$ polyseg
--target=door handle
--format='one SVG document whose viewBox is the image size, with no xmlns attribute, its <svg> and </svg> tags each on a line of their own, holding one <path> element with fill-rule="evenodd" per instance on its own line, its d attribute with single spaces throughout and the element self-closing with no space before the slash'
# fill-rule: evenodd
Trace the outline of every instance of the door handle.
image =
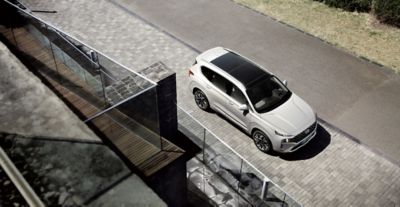
<svg viewBox="0 0 400 207">
<path fill-rule="evenodd" d="M 234 105 L 234 103 L 233 102 L 229 102 L 230 105 Z"/>
</svg>

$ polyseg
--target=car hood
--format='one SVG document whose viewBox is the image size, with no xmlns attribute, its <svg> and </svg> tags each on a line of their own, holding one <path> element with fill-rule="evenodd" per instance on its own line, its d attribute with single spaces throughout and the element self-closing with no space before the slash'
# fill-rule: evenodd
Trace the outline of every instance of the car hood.
<svg viewBox="0 0 400 207">
<path fill-rule="evenodd" d="M 293 93 L 290 98 L 284 103 L 278 107 L 273 110 L 266 113 L 259 114 L 261 118 L 276 128 L 281 133 L 289 134 L 290 135 L 294 135 L 298 134 L 304 130 L 317 120 L 314 112 L 312 108 L 302 99 Z"/>
</svg>

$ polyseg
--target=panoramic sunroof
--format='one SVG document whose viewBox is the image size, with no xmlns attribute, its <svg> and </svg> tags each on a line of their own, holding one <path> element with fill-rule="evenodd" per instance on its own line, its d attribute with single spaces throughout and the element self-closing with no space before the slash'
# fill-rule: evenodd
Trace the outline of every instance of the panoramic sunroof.
<svg viewBox="0 0 400 207">
<path fill-rule="evenodd" d="M 257 79 L 262 76 L 267 75 L 267 73 L 257 66 L 241 57 L 239 55 L 229 52 L 210 62 L 225 71 L 241 82 L 242 84 L 246 85 L 250 84 L 253 80 Z"/>
</svg>

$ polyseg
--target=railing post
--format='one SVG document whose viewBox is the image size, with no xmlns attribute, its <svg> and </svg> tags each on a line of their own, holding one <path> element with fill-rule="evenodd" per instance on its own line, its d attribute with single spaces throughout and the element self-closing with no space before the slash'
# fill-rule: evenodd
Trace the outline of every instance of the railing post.
<svg viewBox="0 0 400 207">
<path fill-rule="evenodd" d="M 105 89 L 104 78 L 102 73 L 100 69 L 97 70 L 97 71 L 100 75 L 100 77 L 102 88 L 103 101 L 104 105 L 107 105 L 107 103 Z"/>
<path fill-rule="evenodd" d="M 261 197 L 263 201 L 266 195 L 267 192 L 268 194 L 268 182 L 267 184 L 268 180 L 264 177 L 262 191 L 260 197 L 261 195 Z"/>
<path fill-rule="evenodd" d="M 243 166 L 243 159 L 241 159 L 241 161 L 239 175 L 240 176 L 238 180 L 237 189 L 237 194 L 238 194 L 237 198 L 238 196 L 237 203 L 239 207 L 240 201 L 239 202 L 240 197 L 240 191 L 239 193 L 240 188 L 239 188 L 242 176 L 242 172 L 243 172 L 242 170 Z"/>
<path fill-rule="evenodd" d="M 205 155 L 205 150 L 206 142 L 205 144 L 206 136 L 206 130 L 207 129 L 203 128 L 203 146 L 202 150 L 203 162 L 203 177 L 202 175 L 203 180 L 202 178 L 203 184 L 203 191 L 205 194 L 205 164 L 206 166 L 205 162 L 206 164 Z"/>
<path fill-rule="evenodd" d="M 63 81 L 62 76 L 59 71 L 57 63 L 53 49 L 53 45 L 51 39 L 50 39 L 46 37 L 49 41 L 50 48 L 53 59 L 55 66 L 55 68 L 57 72 L 60 77 L 59 77 L 60 79 L 59 80 L 62 86 Z M 47 24 L 45 27 L 47 33 L 48 33 L 48 29 L 49 31 Z M 48 36 L 50 36 L 49 34 Z"/>
<path fill-rule="evenodd" d="M 202 150 L 203 162 L 205 162 L 205 151 L 204 151 L 206 144 L 205 145 L 206 134 L 206 130 L 207 129 L 203 128 L 203 146 Z"/>
<path fill-rule="evenodd" d="M 282 207 L 286 205 L 284 205 L 285 203 L 286 196 L 287 194 L 285 192 L 284 197 L 282 201 L 281 207 L 282 205 Z"/>
<path fill-rule="evenodd" d="M 107 102 L 106 100 L 105 85 L 105 81 L 99 65 L 98 60 L 97 53 L 95 51 L 91 50 L 90 51 L 90 58 L 95 64 L 92 65 L 93 68 L 99 73 L 100 77 L 100 79 L 102 87 L 102 92 L 104 103 L 105 106 Z"/>
<path fill-rule="evenodd" d="M 239 173 L 240 177 L 239 178 L 237 188 L 238 194 L 239 192 L 239 188 L 242 176 L 242 172 L 244 171 L 242 171 L 243 165 L 243 159 L 241 159 L 240 169 Z"/>
</svg>

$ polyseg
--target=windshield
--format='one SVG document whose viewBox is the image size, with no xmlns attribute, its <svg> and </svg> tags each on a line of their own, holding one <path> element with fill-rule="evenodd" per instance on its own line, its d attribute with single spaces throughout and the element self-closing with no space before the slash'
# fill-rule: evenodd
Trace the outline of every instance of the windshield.
<svg viewBox="0 0 400 207">
<path fill-rule="evenodd" d="M 247 89 L 247 94 L 256 111 L 259 113 L 264 113 L 274 109 L 289 99 L 291 95 L 291 93 L 287 87 L 282 83 L 274 76 L 264 76 L 250 85 Z"/>
</svg>

